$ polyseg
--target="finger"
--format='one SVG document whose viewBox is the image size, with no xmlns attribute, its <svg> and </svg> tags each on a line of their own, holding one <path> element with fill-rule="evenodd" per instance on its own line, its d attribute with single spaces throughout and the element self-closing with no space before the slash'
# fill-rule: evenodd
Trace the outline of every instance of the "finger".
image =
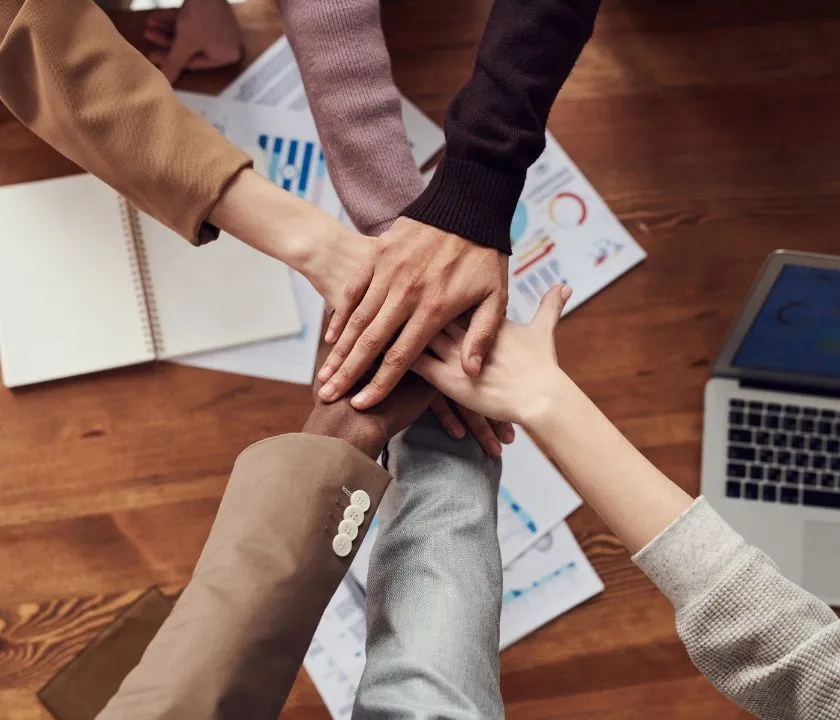
<svg viewBox="0 0 840 720">
<path fill-rule="evenodd" d="M 480 373 L 482 362 L 491 349 L 499 326 L 504 318 L 504 306 L 499 294 L 493 294 L 484 301 L 475 311 L 473 315 L 461 349 L 461 361 L 464 372 L 471 377 L 476 377 Z"/>
<path fill-rule="evenodd" d="M 180 8 L 166 8 L 156 10 L 150 13 L 147 19 L 147 26 L 154 26 L 164 30 L 168 29 L 173 34 Z"/>
<path fill-rule="evenodd" d="M 511 444 L 515 438 L 515 431 L 513 425 L 508 422 L 501 422 L 490 420 L 490 423 L 498 439 L 504 444 Z"/>
<path fill-rule="evenodd" d="M 170 84 L 174 85 L 182 73 L 188 63 L 200 49 L 192 43 L 185 42 L 179 42 L 176 40 L 170 52 L 160 66 L 160 69 Z"/>
<path fill-rule="evenodd" d="M 466 335 L 466 330 L 461 325 L 456 322 L 452 322 L 445 327 L 444 331 L 449 337 L 460 345 L 463 341 Z"/>
<path fill-rule="evenodd" d="M 147 58 L 152 64 L 159 68 L 166 60 L 169 54 L 168 51 L 157 50 L 153 50 L 148 53 Z"/>
<path fill-rule="evenodd" d="M 571 288 L 567 285 L 555 285 L 545 294 L 541 300 L 540 305 L 532 320 L 532 324 L 549 333 L 553 332 L 559 321 L 564 308 L 571 295 Z"/>
<path fill-rule="evenodd" d="M 343 295 L 344 299 L 343 306 L 335 308 L 325 335 L 326 343 L 332 343 L 339 339 L 351 315 L 364 298 L 370 286 L 373 276 L 372 272 L 361 273 L 359 277 L 345 287 Z"/>
<path fill-rule="evenodd" d="M 147 41 L 160 48 L 167 49 L 171 48 L 174 40 L 173 36 L 156 27 L 147 27 L 144 33 L 144 37 Z"/>
<path fill-rule="evenodd" d="M 420 313 L 416 313 L 409 321 L 394 344 L 386 352 L 381 364 L 373 378 L 350 402 L 356 410 L 364 410 L 374 406 L 387 396 L 440 329 L 429 315 L 424 319 Z"/>
<path fill-rule="evenodd" d="M 408 310 L 400 306 L 399 301 L 389 297 L 368 327 L 361 333 L 347 356 L 333 374 L 319 395 L 328 402 L 344 395 L 373 364 L 404 323 Z M 335 355 L 338 346 L 332 351 Z"/>
<path fill-rule="evenodd" d="M 332 377 L 345 361 L 355 346 L 358 339 L 376 317 L 387 299 L 388 291 L 387 287 L 371 287 L 361 303 L 352 313 L 341 335 L 318 373 L 318 379 L 326 384 L 321 392 L 321 397 L 325 400 L 325 391 Z"/>
<path fill-rule="evenodd" d="M 443 396 L 438 394 L 429 406 L 446 432 L 454 439 L 463 439 L 467 433 L 462 422 L 453 411 L 449 404 Z"/>
<path fill-rule="evenodd" d="M 473 435 L 477 440 L 487 455 L 494 458 L 501 457 L 502 450 L 500 442 L 493 428 L 487 418 L 463 407 L 459 405 L 458 410 Z"/>
<path fill-rule="evenodd" d="M 455 358 L 459 358 L 459 348 L 451 338 L 442 332 L 436 335 L 430 342 L 428 346 L 437 356 L 441 360 L 450 362 Z"/>
</svg>

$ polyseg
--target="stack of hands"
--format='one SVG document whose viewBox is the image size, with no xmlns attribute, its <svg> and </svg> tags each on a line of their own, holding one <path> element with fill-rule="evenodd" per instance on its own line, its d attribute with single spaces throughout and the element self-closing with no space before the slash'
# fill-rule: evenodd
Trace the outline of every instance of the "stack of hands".
<svg viewBox="0 0 840 720">
<path fill-rule="evenodd" d="M 325 336 L 331 350 L 317 373 L 319 401 L 331 404 L 351 393 L 349 403 L 356 411 L 368 411 L 382 403 L 400 383 L 440 332 L 459 319 L 466 325 L 459 343 L 459 366 L 467 378 L 479 378 L 505 316 L 507 301 L 508 257 L 500 252 L 403 216 L 378 238 L 358 234 L 317 208 L 271 183 L 251 169 L 241 172 L 212 211 L 209 220 L 259 250 L 282 261 L 303 274 L 334 310 Z M 431 394 L 428 403 L 451 437 L 462 438 L 469 429 L 490 456 L 500 457 L 502 444 L 514 441 L 512 424 L 489 419 L 459 398 L 454 405 L 438 394 Z"/>
</svg>

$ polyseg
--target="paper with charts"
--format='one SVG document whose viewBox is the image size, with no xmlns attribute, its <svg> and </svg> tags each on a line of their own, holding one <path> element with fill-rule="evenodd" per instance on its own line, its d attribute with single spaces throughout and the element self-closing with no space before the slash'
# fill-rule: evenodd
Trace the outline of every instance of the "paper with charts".
<svg viewBox="0 0 840 720">
<path fill-rule="evenodd" d="M 504 649 L 551 620 L 601 592 L 603 585 L 565 523 L 561 523 L 503 572 L 503 593 L 500 626 L 500 649 Z M 333 718 L 337 720 L 349 720 L 365 662 L 366 619 L 363 596 L 352 580 L 345 578 L 330 602 L 317 629 L 304 662 L 304 666 Z"/>
<path fill-rule="evenodd" d="M 644 259 L 646 254 L 610 210 L 601 197 L 551 135 L 546 133 L 546 150 L 529 170 L 523 192 L 515 211 L 511 227 L 512 253 L 510 264 L 508 318 L 518 322 L 528 322 L 538 307 L 540 299 L 551 286 L 560 283 L 568 283 L 575 291 L 566 307 L 566 312 L 573 310 Z"/>
<path fill-rule="evenodd" d="M 521 427 L 517 427 L 515 441 L 504 449 L 498 508 L 498 532 L 503 566 L 507 567 L 554 527 L 563 522 L 582 502 L 578 494 L 539 449 Z M 375 515 L 350 568 L 350 573 L 362 588 L 366 587 L 370 556 L 378 530 L 378 519 Z"/>
</svg>

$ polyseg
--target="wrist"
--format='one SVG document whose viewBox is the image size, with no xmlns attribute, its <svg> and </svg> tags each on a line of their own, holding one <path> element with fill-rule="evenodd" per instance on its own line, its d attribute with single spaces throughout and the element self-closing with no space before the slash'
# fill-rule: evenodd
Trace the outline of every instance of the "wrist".
<svg viewBox="0 0 840 720">
<path fill-rule="evenodd" d="M 518 421 L 530 434 L 545 437 L 557 432 L 564 432 L 568 421 L 574 422 L 576 412 L 581 406 L 582 401 L 588 401 L 583 393 L 560 368 L 556 367 L 552 371 L 547 382 L 541 384 L 541 393 L 526 404 Z"/>
<path fill-rule="evenodd" d="M 304 425 L 302 432 L 310 434 L 336 438 L 344 441 L 372 459 L 376 459 L 381 453 L 387 442 L 387 434 L 374 417 L 362 416 L 350 407 L 350 412 L 345 412 L 340 406 L 343 401 L 332 405 L 317 404 Z"/>
<path fill-rule="evenodd" d="M 240 172 L 226 189 L 208 217 L 212 224 L 258 250 L 287 264 L 294 269 L 301 269 L 313 254 L 314 241 L 306 222 L 309 214 L 313 211 L 318 212 L 311 205 L 280 188 L 252 169 L 248 168 Z"/>
</svg>

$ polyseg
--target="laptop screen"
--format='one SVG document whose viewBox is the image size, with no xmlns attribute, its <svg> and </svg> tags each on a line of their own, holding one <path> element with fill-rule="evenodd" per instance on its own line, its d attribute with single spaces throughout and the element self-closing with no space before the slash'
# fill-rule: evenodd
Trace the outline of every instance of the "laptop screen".
<svg viewBox="0 0 840 720">
<path fill-rule="evenodd" d="M 840 378 L 840 270 L 786 264 L 781 270 L 751 326 L 743 338 L 731 362 L 732 366 L 748 370 L 756 370 Z"/>
</svg>

